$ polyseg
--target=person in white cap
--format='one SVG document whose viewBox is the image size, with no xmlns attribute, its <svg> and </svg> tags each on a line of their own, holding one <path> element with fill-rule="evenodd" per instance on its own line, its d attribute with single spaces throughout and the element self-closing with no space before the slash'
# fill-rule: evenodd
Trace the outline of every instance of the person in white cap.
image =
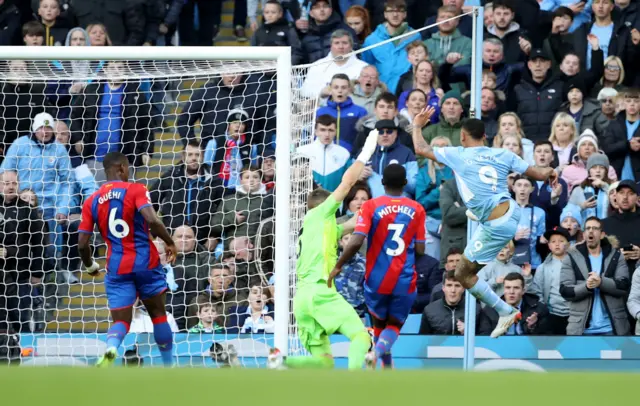
<svg viewBox="0 0 640 406">
<path fill-rule="evenodd" d="M 48 222 L 50 232 L 54 233 L 59 222 L 65 224 L 69 215 L 70 187 L 72 178 L 70 158 L 66 149 L 63 145 L 55 142 L 54 131 L 55 119 L 44 111 L 35 116 L 32 122 L 32 134 L 20 137 L 9 147 L 5 159 L 0 167 L 0 173 L 7 171 L 14 171 L 18 173 L 19 189 L 31 189 L 36 195 L 43 213 L 44 220 Z M 53 246 L 49 246 L 47 254 L 52 256 L 55 254 Z M 51 242 L 55 241 L 52 234 Z"/>
<path fill-rule="evenodd" d="M 569 188 L 569 194 L 574 187 L 582 183 L 588 177 L 587 166 L 587 162 L 590 156 L 595 153 L 601 152 L 599 146 L 598 140 L 593 131 L 589 129 L 582 132 L 580 137 L 576 142 L 577 153 L 572 158 L 570 164 L 562 172 L 561 176 L 566 182 Z M 613 166 L 609 166 L 608 174 L 609 180 L 614 181 L 619 179 Z"/>
</svg>

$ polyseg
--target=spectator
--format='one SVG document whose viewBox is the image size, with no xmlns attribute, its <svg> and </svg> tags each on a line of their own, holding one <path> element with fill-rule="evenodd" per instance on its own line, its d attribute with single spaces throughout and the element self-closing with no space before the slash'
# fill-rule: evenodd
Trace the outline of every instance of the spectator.
<svg viewBox="0 0 640 406">
<path fill-rule="evenodd" d="M 612 215 L 620 212 L 619 205 L 617 201 L 617 194 L 616 190 L 619 185 L 620 181 L 617 181 L 610 184 L 609 189 L 609 203 L 610 203 L 608 215 L 607 217 L 612 216 Z"/>
<path fill-rule="evenodd" d="M 596 217 L 603 220 L 607 217 L 609 208 L 609 186 L 611 181 L 608 177 L 609 162 L 607 157 L 603 154 L 596 153 L 591 155 L 587 162 L 588 177 L 581 184 L 574 187 L 570 197 L 569 202 L 581 208 L 582 212 L 582 219 L 585 220 L 590 217 Z"/>
<path fill-rule="evenodd" d="M 515 250 L 514 263 L 521 266 L 528 263 L 534 271 L 540 265 L 542 261 L 536 249 L 537 244 L 539 243 L 546 230 L 546 214 L 541 208 L 530 205 L 530 196 L 534 189 L 534 184 L 532 180 L 521 175 L 514 177 L 513 189 L 515 200 L 520 209 L 521 213 L 517 231 L 514 240 L 516 245 Z"/>
<path fill-rule="evenodd" d="M 630 293 L 627 302 L 627 307 L 628 311 L 632 318 L 635 322 L 635 335 L 640 335 L 640 272 L 635 272 L 633 275 L 631 284 Z"/>
<path fill-rule="evenodd" d="M 240 333 L 244 334 L 249 333 L 266 333 L 273 334 L 275 326 L 273 312 L 270 312 L 266 305 L 267 295 L 263 292 L 263 288 L 259 286 L 252 286 L 248 299 L 249 305 L 247 306 L 245 314 L 240 314 L 238 326 L 241 326 Z"/>
<path fill-rule="evenodd" d="M 334 75 L 330 83 L 330 95 L 326 106 L 319 108 L 316 114 L 318 117 L 324 115 L 330 115 L 336 119 L 336 124 L 337 142 L 349 152 L 353 152 L 353 146 L 357 137 L 356 128 L 356 122 L 367 115 L 366 109 L 353 103 L 353 101 L 349 95 L 351 94 L 351 85 L 349 77 L 345 74 L 339 74 Z"/>
<path fill-rule="evenodd" d="M 413 41 L 420 39 L 419 34 L 416 34 L 391 42 L 384 44 L 362 53 L 362 60 L 375 66 L 379 71 L 382 82 L 386 84 L 390 92 L 395 93 L 400 76 L 409 69 L 409 64 L 405 47 Z M 406 22 L 406 4 L 404 0 L 387 0 L 385 3 L 385 23 L 378 25 L 374 32 L 367 37 L 363 45 L 364 48 L 405 34 L 413 30 Z"/>
<path fill-rule="evenodd" d="M 127 155 L 130 163 L 136 167 L 149 164 L 150 156 L 153 152 L 152 133 L 150 127 L 150 105 L 139 89 L 139 83 L 134 80 L 124 80 L 127 74 L 126 67 L 122 61 L 110 61 L 105 64 L 105 80 L 96 81 L 89 84 L 81 94 L 73 100 L 71 110 L 71 144 L 81 145 L 83 157 L 88 160 L 98 182 L 104 181 L 104 174 L 102 168 L 102 160 L 109 151 L 119 151 Z"/>
<path fill-rule="evenodd" d="M 624 180 L 617 185 L 615 199 L 618 205 L 619 212 L 614 214 L 603 221 L 603 231 L 608 235 L 615 236 L 619 241 L 620 246 L 623 250 L 624 258 L 627 264 L 627 269 L 631 270 L 630 273 L 632 275 L 636 269 L 638 259 L 640 259 L 640 236 L 637 231 L 640 226 L 640 214 L 638 211 L 638 198 L 637 185 L 634 181 Z"/>
<path fill-rule="evenodd" d="M 19 138 L 11 145 L 0 168 L 0 172 L 9 171 L 17 172 L 21 190 L 31 189 L 37 197 L 43 211 L 44 220 L 48 223 L 49 230 L 54 233 L 58 223 L 67 222 L 70 210 L 69 204 L 72 176 L 69 156 L 64 146 L 55 142 L 54 133 L 54 119 L 47 113 L 40 113 L 34 117 L 32 125 L 32 135 L 26 135 Z M 47 254 L 50 258 L 55 256 L 53 246 L 48 246 Z M 51 236 L 49 242 L 55 242 L 55 236 Z"/>
<path fill-rule="evenodd" d="M 530 263 L 521 267 L 513 263 L 512 260 L 515 253 L 515 245 L 511 240 L 498 254 L 496 258 L 479 271 L 478 277 L 484 279 L 495 293 L 502 296 L 505 291 L 505 277 L 510 274 L 516 273 L 524 277 L 523 281 L 528 289 L 530 286 L 533 278 Z"/>
<path fill-rule="evenodd" d="M 535 49 L 530 52 L 527 68 L 522 75 L 522 80 L 515 86 L 508 104 L 509 110 L 515 112 L 522 121 L 522 129 L 529 139 L 535 142 L 547 138 L 550 125 L 562 102 L 562 94 L 563 84 L 552 74 L 550 57 L 542 49 Z"/>
<path fill-rule="evenodd" d="M 526 292 L 525 285 L 525 278 L 519 273 L 514 272 L 506 275 L 504 278 L 504 293 L 503 298 L 507 304 L 517 309 L 521 312 L 522 316 L 521 320 L 510 327 L 507 331 L 506 335 L 542 335 L 548 333 L 549 313 L 547 306 L 534 294 Z M 486 306 L 484 311 L 490 323 L 492 329 L 498 324 L 499 315 L 493 308 Z"/>
<path fill-rule="evenodd" d="M 436 75 L 436 70 L 433 63 L 427 60 L 419 62 L 414 69 L 414 82 L 412 90 L 417 89 L 422 90 L 428 98 L 427 105 L 434 107 L 436 110 L 432 124 L 438 123 L 438 118 L 440 111 L 439 100 L 444 94 L 440 88 L 439 81 Z M 403 110 L 406 106 L 406 103 L 410 90 L 401 93 L 398 101 L 399 109 Z"/>
<path fill-rule="evenodd" d="M 424 110 L 427 105 L 427 95 L 423 91 L 419 89 L 414 90 L 410 91 L 407 97 L 407 106 L 400 111 L 400 116 L 404 118 L 408 121 L 408 125 L 404 128 L 406 132 L 411 132 L 411 127 L 414 117 Z"/>
<path fill-rule="evenodd" d="M 22 36 L 24 45 L 29 46 L 43 46 L 45 37 L 45 28 L 40 22 L 36 21 L 29 21 L 22 26 Z"/>
<path fill-rule="evenodd" d="M 416 199 L 424 208 L 427 215 L 427 231 L 426 254 L 440 260 L 440 243 L 442 214 L 439 205 L 441 187 L 444 182 L 454 177 L 453 171 L 449 167 L 430 160 L 423 166 L 419 170 L 416 182 Z M 435 137 L 431 143 L 431 147 L 446 147 L 451 146 L 450 139 L 443 137 Z"/>
<path fill-rule="evenodd" d="M 558 179 L 557 187 L 553 188 L 548 182 L 537 181 L 534 185 L 534 189 L 531 195 L 530 201 L 533 206 L 540 207 L 546 214 L 546 230 L 550 230 L 559 225 L 559 218 L 561 212 L 567 204 L 568 196 L 568 187 L 566 183 L 563 179 Z M 539 168 L 546 168 L 550 167 L 554 159 L 553 151 L 551 142 L 543 140 L 536 143 L 534 149 L 534 156 L 535 166 Z"/>
<path fill-rule="evenodd" d="M 156 211 L 162 213 L 162 219 L 167 229 L 174 230 L 183 225 L 193 227 L 196 232 L 197 241 L 212 250 L 217 245 L 217 241 L 209 242 L 210 232 L 210 217 L 222 199 L 223 191 L 222 182 L 216 177 L 212 175 L 209 167 L 203 163 L 203 153 L 201 145 L 197 140 L 191 140 L 182 153 L 182 161 L 177 165 L 161 175 L 159 179 L 150 186 L 150 195 Z"/>
<path fill-rule="evenodd" d="M 417 290 L 417 296 L 412 308 L 411 313 L 415 314 L 419 314 L 423 313 L 425 307 L 432 301 L 431 296 L 433 291 L 437 285 L 442 285 L 443 277 L 443 271 L 439 265 L 439 260 L 429 255 L 416 256 Z M 439 292 L 443 292 L 441 288 Z"/>
<path fill-rule="evenodd" d="M 408 124 L 406 120 L 403 116 L 399 116 L 397 107 L 398 101 L 396 97 L 392 93 L 386 92 L 377 97 L 374 106 L 374 114 L 371 116 L 367 116 L 360 120 L 356 125 L 358 133 L 352 152 L 354 159 L 360 151 L 370 131 L 374 129 L 377 122 L 381 120 L 393 120 L 398 127 L 398 138 L 403 145 L 413 151 L 413 142 L 410 134 L 405 129 Z"/>
<path fill-rule="evenodd" d="M 443 183 L 440 192 L 440 207 L 442 215 L 441 244 L 440 257 L 443 264 L 447 259 L 447 254 L 453 248 L 463 249 L 466 247 L 467 225 L 466 207 L 462 199 L 457 190 L 455 177 Z"/>
<path fill-rule="evenodd" d="M 49 46 L 62 46 L 64 43 L 70 27 L 65 26 L 64 21 L 60 19 L 60 5 L 58 0 L 40 0 L 38 11 L 38 15 L 45 29 L 44 41 L 44 45 Z"/>
<path fill-rule="evenodd" d="M 167 0 L 166 3 L 164 18 L 157 29 L 162 36 L 160 42 L 164 41 L 164 45 L 168 45 L 171 43 L 171 39 L 175 33 L 182 9 L 186 3 L 184 0 Z"/>
<path fill-rule="evenodd" d="M 213 305 L 209 303 L 204 303 L 203 305 L 199 306 L 197 315 L 199 320 L 197 324 L 187 331 L 190 333 L 205 333 L 209 334 L 214 333 L 222 333 L 225 329 L 218 323 L 219 315 Z"/>
<path fill-rule="evenodd" d="M 130 324 L 129 333 L 135 334 L 146 333 L 153 333 L 154 329 L 154 324 L 149 314 L 144 306 L 138 297 L 133 305 L 132 314 L 132 319 Z M 170 327 L 172 332 L 177 333 L 179 330 L 173 315 L 168 311 L 166 311 L 167 322 Z"/>
<path fill-rule="evenodd" d="M 195 231 L 189 226 L 185 225 L 176 228 L 172 236 L 178 251 L 173 266 L 174 278 L 177 288 L 174 292 L 170 292 L 167 302 L 171 304 L 171 308 L 180 330 L 185 330 L 187 322 L 186 316 L 187 310 L 187 306 L 206 286 L 206 281 L 210 271 L 211 254 L 201 245 L 197 243 Z"/>
<path fill-rule="evenodd" d="M 493 24 L 486 29 L 490 37 L 496 37 L 501 41 L 504 47 L 504 63 L 511 64 L 525 61 L 526 56 L 530 54 L 532 43 L 525 37 L 525 33 L 521 31 L 520 26 L 515 20 L 515 9 L 513 5 L 506 0 L 497 0 L 493 2 Z"/>
<path fill-rule="evenodd" d="M 363 173 L 362 177 L 367 178 L 367 182 L 374 198 L 385 194 L 382 182 L 382 176 L 383 170 L 391 163 L 401 164 L 405 168 L 407 175 L 407 182 L 404 189 L 405 195 L 414 196 L 418 167 L 415 156 L 411 150 L 405 146 L 401 144 L 398 138 L 398 127 L 393 120 L 381 120 L 376 123 L 376 128 L 379 132 L 378 143 L 378 147 L 372 157 L 370 162 Z"/>
<path fill-rule="evenodd" d="M 219 315 L 222 327 L 226 325 L 231 308 L 237 305 L 237 291 L 233 285 L 235 277 L 227 264 L 218 264 L 211 267 L 208 279 L 208 284 L 204 291 L 190 301 L 187 313 L 186 328 L 188 330 L 195 326 L 199 322 L 197 317 L 198 311 L 204 304 L 211 304 L 214 308 L 219 310 Z"/>
<path fill-rule="evenodd" d="M 443 286 L 444 274 L 450 271 L 454 272 L 458 264 L 462 260 L 463 249 L 457 247 L 453 247 L 446 253 L 446 257 L 442 258 L 440 262 L 444 263 L 443 268 L 444 269 L 443 276 L 440 280 L 437 285 L 435 285 L 431 292 L 431 297 L 429 304 L 444 297 L 442 288 Z"/>
<path fill-rule="evenodd" d="M 345 11 L 345 19 L 347 24 L 356 34 L 355 40 L 359 45 L 363 44 L 366 37 L 371 34 L 371 26 L 369 12 L 366 8 L 360 5 L 354 5 Z"/>
<path fill-rule="evenodd" d="M 1 163 L 10 146 L 17 138 L 30 132 L 32 121 L 36 114 L 47 108 L 48 102 L 45 98 L 45 84 L 33 82 L 29 78 L 27 61 L 12 60 L 8 62 L 9 77 L 0 84 L 0 161 Z"/>
<path fill-rule="evenodd" d="M 568 101 L 563 104 L 560 109 L 573 117 L 580 132 L 581 133 L 588 129 L 592 130 L 599 139 L 601 139 L 608 124 L 608 121 L 601 112 L 600 106 L 590 100 L 585 98 L 587 93 L 585 87 L 580 78 L 573 77 L 569 80 L 568 85 L 564 87 L 568 92 L 566 98 Z M 604 2 L 609 0 L 600 0 Z"/>
<path fill-rule="evenodd" d="M 499 99 L 498 92 L 489 88 L 483 88 L 481 92 L 481 119 L 485 125 L 485 134 L 488 145 L 492 145 L 493 140 L 498 131 L 497 127 L 498 127 L 496 119 L 498 116 L 498 105 Z"/>
<path fill-rule="evenodd" d="M 560 225 L 568 231 L 570 236 L 569 241 L 572 246 L 583 242 L 584 240 L 582 229 L 582 220 L 581 211 L 580 207 L 576 206 L 572 204 L 568 204 L 563 210 L 560 216 Z"/>
<path fill-rule="evenodd" d="M 465 319 L 465 306 L 464 289 L 454 276 L 454 271 L 447 271 L 444 275 L 444 279 L 442 289 L 444 293 L 444 297 L 431 303 L 424 308 L 419 333 L 421 335 L 464 335 Z M 476 335 L 488 335 L 490 331 L 483 328 L 486 324 L 480 305 L 476 307 Z"/>
<path fill-rule="evenodd" d="M 428 50 L 429 59 L 439 66 L 446 62 L 456 66 L 471 64 L 472 42 L 470 38 L 462 35 L 458 27 L 460 19 L 451 19 L 461 14 L 455 6 L 442 6 L 438 9 L 436 22 L 438 23 L 437 28 L 437 32 L 424 42 Z"/>
<path fill-rule="evenodd" d="M 468 15 L 459 18 L 458 28 L 465 37 L 471 38 L 473 34 L 472 17 Z M 441 5 L 448 7 L 454 7 L 456 11 L 456 16 L 470 11 L 468 6 L 464 6 L 466 0 L 442 0 Z M 424 24 L 425 26 L 429 26 L 435 24 L 437 20 L 437 9 L 427 15 L 429 15 Z M 422 32 L 422 36 L 426 39 L 432 36 L 438 31 L 438 27 L 433 27 Z M 438 2 L 436 2 L 431 5 L 438 8 Z M 422 5 L 423 10 L 425 5 Z"/>
<path fill-rule="evenodd" d="M 507 136 L 503 138 L 502 144 L 497 143 L 494 139 L 494 147 L 499 148 L 506 149 L 512 152 L 529 163 L 533 162 L 532 161 L 532 157 L 525 155 L 525 150 L 524 148 L 525 142 L 530 143 L 530 140 L 525 139 L 521 138 L 518 134 L 513 134 Z"/>
<path fill-rule="evenodd" d="M 342 296 L 356 311 L 361 318 L 364 318 L 367 313 L 367 307 L 365 303 L 364 289 L 365 272 L 366 268 L 365 263 L 365 257 L 359 252 L 356 253 L 343 267 L 342 273 L 334 279 L 336 289 Z M 351 235 L 350 233 L 344 235 L 339 241 L 339 255 L 341 254 Z"/>
<path fill-rule="evenodd" d="M 625 69 L 620 58 L 614 55 L 611 55 L 604 60 L 604 73 L 600 81 L 591 89 L 590 96 L 595 99 L 603 89 L 610 89 L 620 91 L 623 89 L 623 83 L 625 79 Z"/>
<path fill-rule="evenodd" d="M 0 194 L 0 214 L 3 219 L 3 226 L 0 232 L 0 267 L 2 274 L 0 281 L 0 304 L 0 310 L 8 310 L 9 320 L 13 326 L 13 330 L 17 332 L 30 332 L 29 324 L 30 312 L 34 304 L 34 298 L 38 296 L 38 291 L 43 279 L 45 268 L 43 248 L 46 243 L 45 227 L 37 211 L 18 197 L 18 174 L 11 170 L 6 170 L 1 174 L 2 180 L 2 186 Z M 0 325 L 6 320 L 1 319 Z"/>
<path fill-rule="evenodd" d="M 212 232 L 211 236 L 218 239 L 224 234 L 225 238 L 230 238 L 234 236 L 249 236 L 254 238 L 259 224 L 263 220 L 271 216 L 273 211 L 273 195 L 267 195 L 265 186 L 261 182 L 261 173 L 257 167 L 245 166 L 240 173 L 240 182 L 234 193 L 223 197 L 223 199 L 211 220 Z"/>
<path fill-rule="evenodd" d="M 562 264 L 560 286 L 560 292 L 564 299 L 570 302 L 570 318 L 567 328 L 567 335 L 628 335 L 630 331 L 626 310 L 625 299 L 629 292 L 630 282 L 628 269 L 617 246 L 603 234 L 601 220 L 591 216 L 585 223 L 585 236 L 586 244 L 580 244 L 570 249 Z"/>
<path fill-rule="evenodd" d="M 354 104 L 364 107 L 368 115 L 374 114 L 375 108 L 375 101 L 379 95 L 387 91 L 386 85 L 380 82 L 377 69 L 371 65 L 367 65 L 361 69 L 360 75 L 354 84 L 352 96 L 351 96 Z"/>
<path fill-rule="evenodd" d="M 568 231 L 561 227 L 557 227 L 546 232 L 544 237 L 548 242 L 548 248 L 551 253 L 537 269 L 533 281 L 531 292 L 539 297 L 541 303 L 545 304 L 549 310 L 548 321 L 548 333 L 555 335 L 565 335 L 568 322 L 570 308 L 568 302 L 560 295 L 560 275 L 563 261 L 570 246 L 569 242 L 571 238 Z"/>
<path fill-rule="evenodd" d="M 78 19 L 78 25 L 82 27 L 87 27 L 87 30 L 91 36 L 90 24 L 101 23 L 105 26 L 105 32 L 108 32 L 114 45 L 127 45 L 132 46 L 143 45 L 145 38 L 145 21 L 144 8 L 142 2 L 138 1 L 121 2 L 113 0 L 102 1 L 96 0 L 86 0 L 79 2 L 74 2 L 74 12 Z"/>
<path fill-rule="evenodd" d="M 591 20 L 591 7 L 592 0 L 588 0 L 580 2 L 576 2 L 575 0 L 544 0 L 540 5 L 540 10 L 551 11 L 557 10 L 562 7 L 566 7 L 570 9 L 574 16 L 573 20 L 568 30 L 569 32 L 573 33 L 580 27 L 590 22 Z"/>
<path fill-rule="evenodd" d="M 114 45 L 104 24 L 100 23 L 94 23 L 88 25 L 86 29 L 90 39 L 90 46 L 110 46 Z"/>
<path fill-rule="evenodd" d="M 328 191 L 333 192 L 338 186 L 350 163 L 350 153 L 346 148 L 334 142 L 336 137 L 336 127 L 337 123 L 335 118 L 328 114 L 323 114 L 318 116 L 315 122 L 315 142 L 300 147 L 298 151 L 311 159 L 311 168 L 313 173 L 313 177 L 316 183 Z"/>
<path fill-rule="evenodd" d="M 20 39 L 21 23 L 20 13 L 17 7 L 11 2 L 6 0 L 0 1 L 0 45 L 3 46 L 17 45 L 21 43 Z"/>
<path fill-rule="evenodd" d="M 405 73 L 401 75 L 396 90 L 396 96 L 398 96 L 405 91 L 413 89 L 414 84 L 414 80 L 413 76 L 415 67 L 418 63 L 424 60 L 428 60 L 429 56 L 427 48 L 425 44 L 418 40 L 406 45 L 407 58 L 410 64 L 409 68 Z"/>
<path fill-rule="evenodd" d="M 258 28 L 256 23 L 256 29 L 251 39 L 251 46 L 290 46 L 292 49 L 292 65 L 297 65 L 301 63 L 300 56 L 302 55 L 300 38 L 299 39 L 295 28 L 291 27 L 288 21 L 284 18 L 282 5 L 276 0 L 268 0 L 264 6 L 263 11 L 263 25 Z"/>
<path fill-rule="evenodd" d="M 503 148 L 508 137 L 514 137 L 515 142 L 518 146 L 519 150 L 517 154 L 530 163 L 534 163 L 533 155 L 534 143 L 526 137 L 522 131 L 522 123 L 517 115 L 511 111 L 500 115 L 498 119 L 498 131 L 493 140 L 493 148 Z"/>
<path fill-rule="evenodd" d="M 353 55 L 348 58 L 338 58 L 353 52 L 353 39 L 349 31 L 342 29 L 338 29 L 331 34 L 330 39 L 330 49 L 328 55 L 323 52 L 324 57 L 320 57 L 314 66 L 310 67 L 301 89 L 301 94 L 306 97 L 311 98 L 325 98 L 330 96 L 330 83 L 333 77 L 337 74 L 346 74 L 350 80 L 356 80 L 362 71 L 362 69 L 368 65 Z M 319 0 L 323 5 L 326 0 Z"/>
<path fill-rule="evenodd" d="M 591 53 L 593 47 L 589 38 L 595 36 L 602 51 L 601 56 L 603 61 L 610 55 L 616 55 L 624 51 L 618 46 L 621 45 L 619 37 L 620 33 L 616 32 L 618 27 L 614 27 L 612 13 L 615 7 L 614 0 L 594 0 L 591 7 L 595 19 L 592 24 L 585 24 L 573 33 L 570 39 L 573 48 L 581 59 L 585 61 L 587 69 L 591 69 L 592 64 L 592 60 L 595 56 Z M 626 31 L 622 31 L 623 35 L 629 35 Z"/>
<path fill-rule="evenodd" d="M 266 285 L 268 278 L 272 275 L 267 275 L 260 273 L 255 255 L 255 248 L 249 236 L 237 236 L 230 240 L 228 245 L 229 251 L 232 255 L 228 261 L 233 263 L 232 267 L 235 273 L 235 288 L 238 290 L 237 297 L 239 301 L 247 300 L 250 291 L 250 287 L 258 285 Z"/>
<path fill-rule="evenodd" d="M 158 40 L 160 36 L 160 31 L 159 29 L 165 15 L 166 4 L 166 0 L 142 0 L 142 11 L 144 18 L 145 25 L 144 28 L 144 39 L 142 45 L 149 46 L 158 44 Z"/>
<path fill-rule="evenodd" d="M 240 172 L 243 167 L 255 163 L 258 154 L 257 145 L 253 145 L 253 137 L 247 133 L 247 127 L 249 120 L 249 115 L 245 110 L 239 109 L 234 109 L 228 112 L 227 121 L 227 127 L 226 132 L 222 135 L 216 135 L 207 144 L 204 155 L 204 163 L 210 167 L 213 175 L 221 179 L 224 186 L 231 189 L 236 188 L 239 182 Z"/>
<path fill-rule="evenodd" d="M 551 127 L 551 134 L 548 140 L 552 143 L 554 153 L 558 156 L 555 160 L 557 165 L 556 169 L 560 175 L 567 166 L 571 164 L 572 153 L 574 153 L 576 147 L 575 142 L 579 134 L 576 123 L 573 117 L 567 113 L 563 112 L 558 112 L 554 118 Z"/>
<path fill-rule="evenodd" d="M 577 141 L 577 153 L 572 157 L 571 164 L 564 169 L 561 176 L 566 182 L 569 188 L 569 193 L 576 186 L 582 183 L 588 176 L 586 165 L 589 157 L 594 153 L 598 152 L 598 140 L 591 130 L 585 130 Z M 608 178 L 612 181 L 618 180 L 618 178 L 614 169 L 613 166 L 609 166 Z"/>
<path fill-rule="evenodd" d="M 54 129 L 56 141 L 61 144 L 64 145 L 70 157 L 72 169 L 82 165 L 82 158 L 78 154 L 74 146 L 70 144 L 70 131 L 68 125 L 64 121 L 60 120 L 56 120 Z"/>
<path fill-rule="evenodd" d="M 554 71 L 559 66 L 563 58 L 566 53 L 572 51 L 572 47 L 570 43 L 571 36 L 570 35 L 569 30 L 574 20 L 574 12 L 568 7 L 561 6 L 561 7 L 556 8 L 552 15 L 551 30 L 550 34 L 543 41 L 543 49 L 550 57 Z"/>
<path fill-rule="evenodd" d="M 276 162 L 275 150 L 269 148 L 265 148 L 262 158 L 261 162 L 262 182 L 265 186 L 267 192 L 275 192 L 275 160 Z"/>
<path fill-rule="evenodd" d="M 571 79 L 576 79 L 582 83 L 586 89 L 591 89 L 599 81 L 603 74 L 604 70 L 604 65 L 602 55 L 602 51 L 598 49 L 597 38 L 592 36 L 589 39 L 594 49 L 591 53 L 595 55 L 592 59 L 594 62 L 591 70 L 585 71 L 581 64 L 581 58 L 573 51 L 567 51 L 561 61 L 560 68 L 560 72 L 558 75 L 559 80 L 564 83 L 563 90 L 563 96 L 567 95 L 569 91 L 568 87 Z"/>
<path fill-rule="evenodd" d="M 597 100 L 600 104 L 602 114 L 608 119 L 607 127 L 610 122 L 616 119 L 616 110 L 615 101 L 618 96 L 618 92 L 612 88 L 604 88 L 598 93 Z"/>
<path fill-rule="evenodd" d="M 636 89 L 632 89 L 625 92 L 624 99 L 624 104 L 625 110 L 617 115 L 616 119 L 610 122 L 608 127 L 602 139 L 603 150 L 610 159 L 612 168 L 620 175 L 620 180 L 631 180 L 635 182 L 640 181 L 640 92 Z"/>
<path fill-rule="evenodd" d="M 423 129 L 422 133 L 425 140 L 430 143 L 435 137 L 444 137 L 449 139 L 453 146 L 460 146 L 460 130 L 462 123 L 463 112 L 462 101 L 460 93 L 456 91 L 448 91 L 441 99 L 441 110 L 440 119 L 437 124 L 427 126 Z"/>
<path fill-rule="evenodd" d="M 325 57 L 333 47 L 334 32 L 338 30 L 342 30 L 340 38 L 348 35 L 351 48 L 353 48 L 353 41 L 356 36 L 354 31 L 346 24 L 342 20 L 339 14 L 333 10 L 330 0 L 311 0 L 311 8 L 309 12 L 310 20 L 308 30 L 302 39 L 302 54 L 299 59 L 306 63 L 313 63 Z"/>
</svg>

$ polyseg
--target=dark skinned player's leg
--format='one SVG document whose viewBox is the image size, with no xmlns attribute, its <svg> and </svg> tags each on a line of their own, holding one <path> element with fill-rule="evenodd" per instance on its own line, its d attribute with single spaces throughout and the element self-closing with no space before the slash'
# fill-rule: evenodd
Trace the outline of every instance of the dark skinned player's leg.
<svg viewBox="0 0 640 406">
<path fill-rule="evenodd" d="M 384 368 L 392 368 L 392 359 L 391 348 L 397 339 L 404 323 L 392 316 L 388 316 L 386 320 L 380 320 L 373 316 L 372 316 L 374 331 L 374 341 L 376 358 L 381 360 Z"/>
<path fill-rule="evenodd" d="M 165 300 L 166 294 L 163 290 L 162 292 L 153 297 L 142 300 L 152 320 L 154 328 L 154 338 L 157 344 L 161 354 L 163 363 L 166 366 L 171 366 L 173 363 L 173 334 L 170 326 L 167 321 L 167 317 L 165 307 Z"/>
<path fill-rule="evenodd" d="M 129 306 L 127 307 L 110 310 L 111 316 L 113 322 L 108 331 L 106 344 L 107 348 L 119 348 L 129 330 L 132 319 L 132 312 L 133 306 Z"/>
</svg>

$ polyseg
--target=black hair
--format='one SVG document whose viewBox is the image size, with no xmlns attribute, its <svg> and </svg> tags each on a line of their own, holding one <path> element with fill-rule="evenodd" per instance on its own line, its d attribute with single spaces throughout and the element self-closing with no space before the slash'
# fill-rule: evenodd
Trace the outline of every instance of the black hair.
<svg viewBox="0 0 640 406">
<path fill-rule="evenodd" d="M 463 252 L 460 248 L 456 247 L 451 247 L 448 251 L 445 257 L 445 261 L 449 256 L 454 255 L 462 255 L 463 253 Z"/>
<path fill-rule="evenodd" d="M 515 272 L 511 272 L 504 277 L 504 282 L 509 281 L 513 281 L 517 280 L 521 281 L 521 282 L 523 289 L 525 285 L 525 281 L 523 276 L 519 273 Z"/>
<path fill-rule="evenodd" d="M 346 214 L 349 206 L 351 202 L 355 197 L 358 191 L 363 191 L 367 193 L 369 200 L 373 197 L 370 189 L 367 183 L 362 181 L 357 181 L 354 185 L 350 190 L 345 198 L 343 202 L 343 214 Z"/>
<path fill-rule="evenodd" d="M 45 28 L 43 24 L 38 21 L 27 21 L 22 27 L 22 37 L 28 36 L 32 36 L 45 37 Z"/>
<path fill-rule="evenodd" d="M 106 154 L 103 161 L 103 165 L 105 172 L 109 170 L 117 165 L 128 165 L 128 161 L 127 156 L 122 153 L 117 151 L 113 151 Z"/>
<path fill-rule="evenodd" d="M 601 219 L 595 216 L 591 216 L 587 218 L 584 223 L 585 227 L 586 227 L 587 222 L 591 221 L 595 221 L 598 222 L 599 225 L 602 230 L 602 227 L 603 223 Z"/>
<path fill-rule="evenodd" d="M 375 100 L 374 106 L 377 106 L 380 101 L 384 101 L 389 104 L 394 104 L 397 109 L 398 103 L 398 98 L 393 94 L 389 92 L 384 92 L 377 96 Z"/>
<path fill-rule="evenodd" d="M 188 146 L 200 149 L 201 151 L 202 147 L 202 144 L 200 140 L 192 138 L 188 140 L 187 145 Z"/>
<path fill-rule="evenodd" d="M 402 165 L 393 163 L 395 164 L 389 164 L 383 171 L 382 184 L 387 188 L 397 190 L 402 190 L 407 183 L 406 176 L 406 170 Z"/>
<path fill-rule="evenodd" d="M 346 74 L 342 73 L 338 73 L 332 76 L 330 83 L 333 83 L 334 80 L 344 80 L 350 83 L 350 79 Z"/>
<path fill-rule="evenodd" d="M 462 128 L 475 140 L 482 140 L 485 136 L 485 127 L 484 122 L 478 119 L 472 118 L 468 118 L 462 121 Z"/>
<path fill-rule="evenodd" d="M 457 281 L 457 279 L 455 277 L 455 270 L 451 270 L 449 271 L 445 271 L 443 274 L 443 286 L 447 280 L 452 281 Z"/>
<path fill-rule="evenodd" d="M 516 182 L 520 180 L 525 180 L 529 182 L 532 186 L 535 185 L 535 182 L 530 178 L 521 174 L 517 174 L 512 178 L 513 180 L 513 181 L 514 186 Z"/>
<path fill-rule="evenodd" d="M 546 145 L 550 147 L 553 153 L 553 145 L 550 140 L 542 139 L 544 140 L 539 140 L 535 142 L 534 147 L 534 151 L 539 146 L 541 146 Z"/>
<path fill-rule="evenodd" d="M 498 8 L 506 8 L 510 10 L 515 13 L 515 7 L 512 1 L 508 0 L 494 0 L 493 3 L 493 8 L 494 10 Z"/>
<path fill-rule="evenodd" d="M 568 16 L 571 20 L 574 20 L 574 15 L 573 11 L 569 8 L 564 6 L 561 6 L 556 9 L 553 13 L 552 18 Z"/>
<path fill-rule="evenodd" d="M 328 114 L 319 115 L 316 119 L 315 127 L 316 129 L 318 124 L 325 126 L 329 126 L 333 124 L 337 125 L 337 121 L 336 118 Z"/>
</svg>

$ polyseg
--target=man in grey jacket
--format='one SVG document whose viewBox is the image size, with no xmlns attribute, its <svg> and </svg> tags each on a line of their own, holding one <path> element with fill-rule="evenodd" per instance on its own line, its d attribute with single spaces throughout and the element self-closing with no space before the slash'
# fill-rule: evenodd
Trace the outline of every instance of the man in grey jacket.
<svg viewBox="0 0 640 406">
<path fill-rule="evenodd" d="M 613 243 L 603 233 L 601 220 L 596 217 L 591 217 L 586 220 L 584 230 L 585 243 L 577 245 L 569 250 L 568 255 L 563 259 L 560 280 L 560 295 L 571 303 L 567 331 L 567 335 L 627 335 L 630 331 L 626 310 L 625 299 L 630 287 L 629 272 L 625 261 L 617 247 L 617 243 Z"/>
</svg>

